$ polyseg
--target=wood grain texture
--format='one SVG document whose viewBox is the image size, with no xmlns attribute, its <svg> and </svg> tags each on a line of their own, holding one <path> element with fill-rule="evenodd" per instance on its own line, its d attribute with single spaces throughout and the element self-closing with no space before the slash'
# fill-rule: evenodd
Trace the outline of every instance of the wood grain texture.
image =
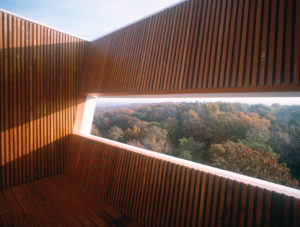
<svg viewBox="0 0 300 227">
<path fill-rule="evenodd" d="M 70 138 L 70 147 L 66 153 L 65 166 L 65 173 L 85 185 L 92 191 L 96 192 L 99 197 L 107 201 L 126 215 L 144 226 L 294 226 L 298 226 L 300 220 L 299 211 L 300 200 L 289 196 L 237 181 L 176 163 L 172 161 L 167 161 L 157 157 L 135 152 L 78 135 L 72 134 Z"/>
<path fill-rule="evenodd" d="M 63 158 L 67 143 L 66 136 L 71 133 L 79 94 L 79 81 L 81 74 L 84 57 L 86 42 L 82 40 L 9 14 L 0 11 L 0 113 L 0 127 L 1 131 L 0 146 L 0 190 L 14 185 L 28 182 L 35 179 L 63 172 Z"/>
<path fill-rule="evenodd" d="M 267 0 L 263 1 L 259 0 L 190 0 L 181 3 L 96 40 L 92 44 L 89 50 L 88 62 L 84 70 L 83 93 L 90 93 L 154 93 L 169 92 L 184 93 L 187 89 L 196 92 L 207 92 L 212 89 L 215 93 L 221 88 L 227 88 L 227 92 L 252 88 L 271 91 L 285 90 L 290 91 L 300 91 L 299 80 L 300 76 L 299 65 L 300 40 L 299 31 L 300 17 L 296 13 L 300 6 L 300 2 L 296 0 Z"/>
</svg>

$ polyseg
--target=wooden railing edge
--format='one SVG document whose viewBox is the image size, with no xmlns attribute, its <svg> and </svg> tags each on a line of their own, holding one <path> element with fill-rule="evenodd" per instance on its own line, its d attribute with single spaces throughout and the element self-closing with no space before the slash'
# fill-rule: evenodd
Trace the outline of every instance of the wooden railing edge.
<svg viewBox="0 0 300 227">
<path fill-rule="evenodd" d="M 94 141 L 102 143 L 123 149 L 132 152 L 139 153 L 139 154 L 154 158 L 168 162 L 196 170 L 201 171 L 237 182 L 256 187 L 281 194 L 298 199 L 300 199 L 300 190 L 293 188 L 281 185 L 267 181 L 233 172 L 202 164 L 164 154 L 144 149 L 129 145 L 114 141 L 104 138 L 91 135 L 84 135 L 77 133 L 73 133 L 71 136 L 73 135 L 85 138 Z"/>
</svg>

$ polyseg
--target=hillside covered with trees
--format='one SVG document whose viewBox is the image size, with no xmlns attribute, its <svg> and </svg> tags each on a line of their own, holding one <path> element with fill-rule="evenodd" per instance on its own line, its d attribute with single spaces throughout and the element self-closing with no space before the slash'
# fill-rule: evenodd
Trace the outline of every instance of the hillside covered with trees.
<svg viewBox="0 0 300 227">
<path fill-rule="evenodd" d="M 214 103 L 196 102 L 190 103 L 182 102 L 176 103 L 136 104 L 114 105 L 104 106 L 98 105 L 95 112 L 91 134 L 177 157 L 247 175 L 285 185 L 298 188 L 300 179 L 300 105 L 289 106 L 276 104 L 269 106 L 261 104 L 251 105 L 247 104 L 218 102 Z"/>
</svg>

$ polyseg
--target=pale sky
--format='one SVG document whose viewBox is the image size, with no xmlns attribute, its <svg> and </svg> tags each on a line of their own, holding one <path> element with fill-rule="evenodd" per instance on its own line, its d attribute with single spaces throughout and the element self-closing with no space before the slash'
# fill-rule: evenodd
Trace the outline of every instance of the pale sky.
<svg viewBox="0 0 300 227">
<path fill-rule="evenodd" d="M 184 0 L 0 0 L 0 10 L 2 9 L 6 11 L 36 22 L 59 30 L 86 40 L 91 41 L 103 36 L 150 15 Z"/>
<path fill-rule="evenodd" d="M 156 99 L 147 98 L 143 99 L 132 99 L 128 98 L 124 99 L 120 98 L 99 98 L 98 100 L 99 104 L 111 103 L 115 102 L 120 103 L 153 103 L 174 102 L 225 102 L 234 103 L 255 104 L 261 104 L 270 105 L 274 104 L 287 105 L 300 105 L 300 98 L 298 97 L 285 97 L 283 98 L 170 98 L 166 99 L 162 98 Z"/>
<path fill-rule="evenodd" d="M 128 97 L 122 98 L 118 97 L 114 98 L 115 97 L 111 97 L 105 98 L 107 97 L 98 98 L 98 105 L 101 104 L 111 103 L 115 102 L 120 103 L 151 103 L 174 102 L 225 102 L 234 103 L 257 104 L 261 104 L 270 105 L 274 104 L 287 105 L 300 105 L 300 92 L 287 92 L 281 93 L 281 97 L 279 94 L 273 95 L 277 93 L 257 93 L 255 97 L 250 97 L 242 93 L 216 94 L 197 95 L 203 97 L 191 97 L 191 95 L 181 95 L 181 97 L 173 97 L 171 96 L 166 98 L 162 94 L 156 98 L 149 97 L 143 98 L 141 96 L 137 97 Z"/>
</svg>

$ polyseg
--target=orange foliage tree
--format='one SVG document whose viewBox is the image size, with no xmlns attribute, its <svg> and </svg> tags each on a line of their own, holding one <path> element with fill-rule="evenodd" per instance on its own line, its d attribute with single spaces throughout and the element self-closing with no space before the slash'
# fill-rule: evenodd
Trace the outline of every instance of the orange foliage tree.
<svg viewBox="0 0 300 227">
<path fill-rule="evenodd" d="M 277 157 L 268 152 L 259 149 L 257 150 L 253 150 L 248 146 L 239 141 L 237 142 L 227 141 L 220 144 L 214 144 L 210 146 L 209 152 L 209 156 L 211 161 L 214 166 L 222 168 L 231 171 L 270 181 L 277 183 L 284 184 L 295 187 L 299 185 L 299 182 L 290 175 L 289 170 L 284 163 L 279 163 Z"/>
</svg>

